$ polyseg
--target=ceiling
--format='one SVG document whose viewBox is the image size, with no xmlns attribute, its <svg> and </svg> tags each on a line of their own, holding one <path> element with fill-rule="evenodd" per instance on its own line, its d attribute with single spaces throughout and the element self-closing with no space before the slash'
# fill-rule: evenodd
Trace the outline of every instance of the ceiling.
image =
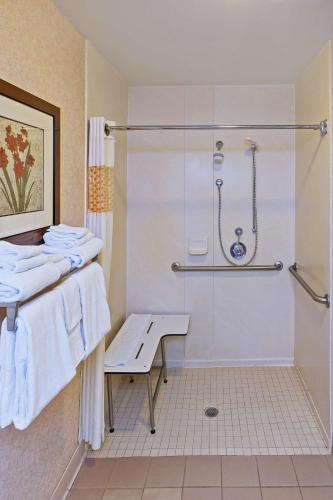
<svg viewBox="0 0 333 500">
<path fill-rule="evenodd" d="M 254 84 L 293 83 L 302 67 L 317 53 L 327 40 L 333 38 L 333 0 L 54 0 L 55 3 L 85 37 L 89 39 L 110 62 L 121 71 L 131 84 L 141 85 L 182 84 Z"/>
</svg>

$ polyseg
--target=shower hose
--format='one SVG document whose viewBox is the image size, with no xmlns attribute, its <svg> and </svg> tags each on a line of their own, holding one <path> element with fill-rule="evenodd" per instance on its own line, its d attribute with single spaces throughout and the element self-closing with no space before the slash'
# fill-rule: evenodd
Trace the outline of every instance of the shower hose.
<svg viewBox="0 0 333 500">
<path fill-rule="evenodd" d="M 256 174 L 256 147 L 255 145 L 251 147 L 252 157 L 252 224 L 252 231 L 254 235 L 255 239 L 254 248 L 252 255 L 245 263 L 237 263 L 231 260 L 228 256 L 224 248 L 223 242 L 222 231 L 222 185 L 217 185 L 218 191 L 218 231 L 220 247 L 223 255 L 227 262 L 232 265 L 242 267 L 247 266 L 252 263 L 252 262 L 256 256 L 258 247 L 258 231 L 257 208 L 257 197 Z"/>
</svg>

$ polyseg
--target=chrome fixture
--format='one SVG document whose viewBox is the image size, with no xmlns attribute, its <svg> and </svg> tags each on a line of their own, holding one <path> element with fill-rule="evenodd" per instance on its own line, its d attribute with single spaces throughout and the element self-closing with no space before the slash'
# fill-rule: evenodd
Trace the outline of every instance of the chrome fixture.
<svg viewBox="0 0 333 500">
<path fill-rule="evenodd" d="M 178 262 L 172 262 L 171 268 L 173 272 L 236 272 L 240 272 L 273 271 L 281 271 L 283 268 L 283 264 L 280 260 L 271 265 L 260 265 L 240 266 L 236 265 L 228 266 L 195 266 L 187 265 L 183 266 Z"/>
<path fill-rule="evenodd" d="M 330 299 L 328 293 L 323 296 L 318 295 L 306 282 L 299 274 L 298 272 L 298 268 L 297 263 L 294 263 L 293 265 L 288 268 L 290 272 L 306 291 L 315 302 L 323 304 L 328 308 L 330 307 Z"/>
<path fill-rule="evenodd" d="M 235 234 L 237 237 L 237 241 L 232 244 L 230 248 L 230 253 L 233 258 L 237 260 L 239 260 L 245 257 L 246 253 L 246 248 L 245 244 L 240 241 L 240 237 L 241 237 L 243 233 L 243 229 L 239 227 L 238 226 L 235 230 Z"/>
<path fill-rule="evenodd" d="M 256 143 L 248 138 L 246 139 L 252 143 L 250 148 L 252 157 L 252 231 L 254 235 L 254 249 L 252 255 L 245 263 L 235 264 L 229 257 L 224 247 L 222 233 L 222 188 L 223 182 L 220 178 L 216 180 L 216 184 L 218 191 L 218 234 L 220 247 L 224 258 L 230 265 L 247 266 L 252 263 L 256 256 L 258 247 L 258 228 L 257 205 L 257 185 L 256 181 L 257 177 L 256 166 L 256 154 L 258 147 Z M 240 237 L 243 233 L 242 228 L 236 228 L 235 233 L 238 239 L 230 246 L 230 253 L 233 258 L 237 260 L 240 260 L 244 258 L 246 254 L 246 247 L 244 243 L 240 242 Z"/>
<path fill-rule="evenodd" d="M 223 143 L 223 142 L 219 140 L 219 141 L 216 142 L 216 147 L 217 151 L 213 154 L 213 160 L 214 164 L 222 164 L 224 158 L 224 154 L 222 153 Z"/>
<path fill-rule="evenodd" d="M 322 137 L 328 133 L 328 127 L 327 120 L 323 120 L 318 124 L 295 124 L 255 125 L 204 125 L 200 124 L 196 125 L 117 125 L 111 126 L 105 123 L 105 133 L 107 134 L 113 131 L 133 131 L 156 130 L 235 130 L 239 129 L 246 130 L 274 130 L 272 129 L 281 130 L 289 129 L 292 130 L 319 130 Z"/>
</svg>

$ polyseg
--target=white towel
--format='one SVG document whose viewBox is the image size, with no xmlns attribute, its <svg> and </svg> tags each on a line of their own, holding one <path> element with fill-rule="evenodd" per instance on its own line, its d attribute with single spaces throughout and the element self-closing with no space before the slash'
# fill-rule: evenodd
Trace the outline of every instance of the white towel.
<svg viewBox="0 0 333 500">
<path fill-rule="evenodd" d="M 138 349 L 143 336 L 147 331 L 151 322 L 151 314 L 131 314 L 117 334 L 106 353 L 104 364 L 109 367 L 126 365 L 126 363 Z"/>
<path fill-rule="evenodd" d="M 71 263 L 70 259 L 66 258 L 63 258 L 59 261 L 54 263 L 54 264 L 58 269 L 60 273 L 60 276 L 63 276 L 67 274 L 71 269 Z"/>
<path fill-rule="evenodd" d="M 36 246 L 30 245 L 16 245 L 6 241 L 0 241 L 0 262 L 4 256 L 6 258 L 11 257 L 16 260 L 26 259 L 37 255 L 42 252 L 40 245 Z"/>
<path fill-rule="evenodd" d="M 78 284 L 72 277 L 66 279 L 58 288 L 62 297 L 64 314 L 67 332 L 69 336 L 70 349 L 74 365 L 76 367 L 84 357 L 84 347 L 81 329 L 82 312 L 81 309 L 80 290 Z"/>
<path fill-rule="evenodd" d="M 95 349 L 97 345 L 111 329 L 111 323 L 109 307 L 107 302 L 104 275 L 101 266 L 96 263 L 92 263 L 82 270 L 73 274 L 72 278 L 79 284 L 82 313 L 82 332 L 85 349 L 85 355 L 87 356 Z"/>
<path fill-rule="evenodd" d="M 62 261 L 64 259 L 64 255 L 61 253 L 57 253 L 59 254 L 48 254 L 46 255 L 48 263 L 49 262 L 51 262 L 56 263 Z"/>
<path fill-rule="evenodd" d="M 21 273 L 40 266 L 46 263 L 48 259 L 42 254 L 38 254 L 40 255 L 33 256 L 29 258 L 19 260 L 15 259 L 11 256 L 7 259 L 4 255 L 0 260 L 0 270 L 11 273 Z"/>
<path fill-rule="evenodd" d="M 80 238 L 86 235 L 89 231 L 87 228 L 83 227 L 77 227 L 69 226 L 64 224 L 60 224 L 55 226 L 49 226 L 51 227 L 47 230 L 55 235 L 59 235 L 59 237 L 74 238 Z"/>
<path fill-rule="evenodd" d="M 15 427 L 19 429 L 25 429 L 39 414 L 42 410 L 72 379 L 75 375 L 75 369 L 71 355 L 69 341 L 63 311 L 62 295 L 58 289 L 55 289 L 20 307 L 17 323 L 15 354 L 15 361 L 16 381 L 13 420 Z"/>
<path fill-rule="evenodd" d="M 7 329 L 7 319 L 5 318 L 2 323 L 1 329 L 0 346 L 0 427 L 3 428 L 11 424 L 13 419 L 14 394 L 15 388 L 15 344 L 16 336 L 15 332 L 9 331 Z"/>
<path fill-rule="evenodd" d="M 59 248 L 45 244 L 41 245 L 43 252 L 47 254 L 55 254 L 60 253 L 71 260 L 72 268 L 81 267 L 87 262 L 99 254 L 103 247 L 103 241 L 98 238 L 93 238 L 88 242 L 80 246 L 71 249 L 67 249 Z"/>
<path fill-rule="evenodd" d="M 52 232 L 48 232 L 44 234 L 43 238 L 46 244 L 59 248 L 68 249 L 83 245 L 89 241 L 94 238 L 93 232 L 89 232 L 85 235 L 80 238 L 66 237 L 60 235 Z"/>
<path fill-rule="evenodd" d="M 13 274 L 0 271 L 0 302 L 9 303 L 17 301 L 22 301 L 34 295 L 43 289 L 55 282 L 60 278 L 60 272 L 57 266 L 53 263 L 48 263 L 25 272 Z"/>
</svg>

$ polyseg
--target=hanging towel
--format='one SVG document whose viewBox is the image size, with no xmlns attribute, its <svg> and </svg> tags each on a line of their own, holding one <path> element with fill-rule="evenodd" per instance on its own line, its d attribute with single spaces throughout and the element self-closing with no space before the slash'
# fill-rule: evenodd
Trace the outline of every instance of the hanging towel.
<svg viewBox="0 0 333 500">
<path fill-rule="evenodd" d="M 52 232 L 52 234 L 57 235 L 60 237 L 75 239 L 78 239 L 83 237 L 88 234 L 89 230 L 87 228 L 83 227 L 77 227 L 69 226 L 64 224 L 60 224 L 55 226 L 50 226 L 50 227 L 47 232 Z"/>
<path fill-rule="evenodd" d="M 0 262 L 4 257 L 5 261 L 8 257 L 10 257 L 15 260 L 26 259 L 38 255 L 42 252 L 40 245 L 36 246 L 30 245 L 16 245 L 6 241 L 0 241 Z"/>
<path fill-rule="evenodd" d="M 71 277 L 64 281 L 58 288 L 62 297 L 64 314 L 67 332 L 69 336 L 70 349 L 74 365 L 76 367 L 84 357 L 84 347 L 81 329 L 81 324 L 82 316 L 80 296 L 80 290 L 76 281 Z"/>
<path fill-rule="evenodd" d="M 5 255 L 0 258 L 0 271 L 11 273 L 21 273 L 40 266 L 46 263 L 48 259 L 42 254 L 38 254 L 40 255 L 33 256 L 29 258 L 18 260 L 10 256 L 7 259 Z"/>
<path fill-rule="evenodd" d="M 92 263 L 81 271 L 75 273 L 72 277 L 79 284 L 82 313 L 82 333 L 85 349 L 85 355 L 87 356 L 95 349 L 97 345 L 111 329 L 111 324 L 109 307 L 107 302 L 104 275 L 101 266 L 96 263 Z"/>
<path fill-rule="evenodd" d="M 60 248 L 67 249 L 83 245 L 95 237 L 92 232 L 89 232 L 85 235 L 80 238 L 72 238 L 64 237 L 52 232 L 48 232 L 43 235 L 44 242 L 48 245 Z"/>
<path fill-rule="evenodd" d="M 21 273 L 6 273 L 0 270 L 0 302 L 9 303 L 17 301 L 22 301 L 34 295 L 43 289 L 55 282 L 60 278 L 60 274 L 59 270 L 55 264 L 47 262 L 46 264 Z"/>
<path fill-rule="evenodd" d="M 13 421 L 16 428 L 25 429 L 39 414 L 42 410 L 72 379 L 76 373 L 71 354 L 68 336 L 63 311 L 62 295 L 57 288 L 20 307 L 17 322 L 15 356 L 16 386 L 13 413 Z"/>
<path fill-rule="evenodd" d="M 98 238 L 94 238 L 89 241 L 81 246 L 69 249 L 57 248 L 57 247 L 44 244 L 40 246 L 42 246 L 42 251 L 47 254 L 59 253 L 63 254 L 67 258 L 71 260 L 72 268 L 81 267 L 87 262 L 99 254 L 103 247 L 103 241 Z"/>
<path fill-rule="evenodd" d="M 117 334 L 106 353 L 104 364 L 109 367 L 124 365 L 133 355 L 133 353 L 137 352 L 143 336 L 147 331 L 151 322 L 151 314 L 131 314 Z"/>
<path fill-rule="evenodd" d="M 2 323 L 1 329 L 0 346 L 0 427 L 3 428 L 11 424 L 13 419 L 14 396 L 15 386 L 15 347 L 16 333 L 7 330 L 7 319 L 5 318 Z"/>
</svg>

